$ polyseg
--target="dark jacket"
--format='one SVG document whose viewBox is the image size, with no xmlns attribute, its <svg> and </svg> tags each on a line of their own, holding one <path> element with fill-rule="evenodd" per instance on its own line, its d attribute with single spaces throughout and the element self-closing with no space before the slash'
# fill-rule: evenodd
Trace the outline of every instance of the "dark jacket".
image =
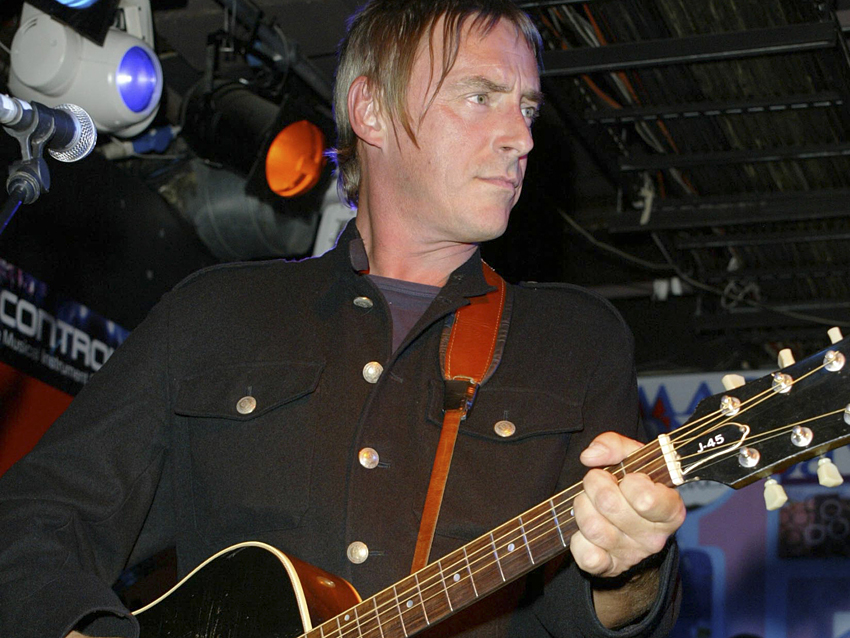
<svg viewBox="0 0 850 638">
<path fill-rule="evenodd" d="M 388 307 L 370 280 L 355 273 L 346 247 L 356 234 L 352 224 L 336 249 L 316 260 L 225 265 L 197 273 L 168 294 L 87 386 L 32 453 L 0 480 L 0 636 L 59 638 L 85 616 L 90 633 L 132 635 L 136 627 L 109 587 L 124 567 L 174 544 L 183 574 L 220 548 L 248 539 L 263 541 L 349 580 L 365 598 L 407 575 L 442 418 L 442 385 L 438 351 L 445 318 L 472 297 L 488 291 L 477 254 L 456 271 L 400 348 L 392 354 Z M 598 433 L 611 429 L 640 438 L 631 338 L 619 315 L 603 300 L 573 286 L 515 286 L 510 330 L 500 367 L 479 393 L 472 414 L 461 426 L 431 558 L 448 552 L 580 480 L 584 472 L 577 456 Z M 671 624 L 676 550 L 665 559 L 661 601 L 650 617 L 625 632 L 608 632 L 592 615 L 589 586 L 568 558 L 556 575 L 532 574 L 429 631 L 429 636 L 465 629 L 472 635 L 495 637 L 664 635 Z M 347 560 L 346 547 L 355 540 L 368 545 L 369 559 L 356 565 Z M 357 461 L 364 446 L 378 451 L 379 465 L 369 470 Z M 365 381 L 362 368 L 371 361 L 384 367 L 376 384 Z M 515 434 L 503 438 L 493 428 L 501 419 L 515 423 Z M 257 402 L 254 410 L 242 415 L 236 405 L 247 395 Z"/>
</svg>

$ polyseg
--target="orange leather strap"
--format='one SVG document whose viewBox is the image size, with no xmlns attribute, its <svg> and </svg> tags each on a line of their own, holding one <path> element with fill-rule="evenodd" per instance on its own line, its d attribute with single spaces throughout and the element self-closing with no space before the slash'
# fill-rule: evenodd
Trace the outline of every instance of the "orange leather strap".
<svg viewBox="0 0 850 638">
<path fill-rule="evenodd" d="M 459 427 L 471 407 L 478 387 L 490 371 L 503 339 L 499 339 L 507 297 L 507 287 L 505 281 L 491 268 L 482 261 L 482 268 L 486 281 L 497 289 L 482 296 L 471 298 L 469 304 L 456 311 L 444 358 L 443 371 L 445 384 L 444 419 L 427 493 L 414 555 L 411 573 L 418 571 L 427 565 Z"/>
</svg>

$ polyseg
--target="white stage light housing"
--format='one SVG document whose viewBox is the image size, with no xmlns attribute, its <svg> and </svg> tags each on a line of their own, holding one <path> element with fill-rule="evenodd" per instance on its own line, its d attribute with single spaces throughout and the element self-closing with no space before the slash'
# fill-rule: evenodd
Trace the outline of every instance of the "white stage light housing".
<svg viewBox="0 0 850 638">
<path fill-rule="evenodd" d="M 121 21 L 128 31 L 110 27 L 102 48 L 29 4 L 24 4 L 20 27 L 13 38 L 9 87 L 12 94 L 24 100 L 40 102 L 51 107 L 64 103 L 77 104 L 89 113 L 99 131 L 127 138 L 136 136 L 149 126 L 158 110 L 163 88 L 163 77 L 160 63 L 151 46 L 152 30 L 148 0 L 122 0 L 119 9 L 127 12 Z"/>
</svg>

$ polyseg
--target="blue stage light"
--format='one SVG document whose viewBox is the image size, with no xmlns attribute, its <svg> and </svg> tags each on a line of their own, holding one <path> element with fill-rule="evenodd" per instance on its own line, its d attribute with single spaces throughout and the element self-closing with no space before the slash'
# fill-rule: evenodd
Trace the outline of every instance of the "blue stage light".
<svg viewBox="0 0 850 638">
<path fill-rule="evenodd" d="M 157 70 L 153 61 L 147 51 L 140 47 L 134 46 L 127 51 L 123 57 L 119 66 L 117 77 L 118 88 L 125 105 L 134 112 L 139 113 L 148 108 L 156 93 L 158 78 Z"/>
<path fill-rule="evenodd" d="M 74 31 L 70 26 L 25 2 L 22 11 L 19 27 L 13 39 L 9 80 L 9 91 L 18 98 L 37 101 L 51 107 L 64 103 L 76 104 L 88 112 L 100 132 L 131 138 L 145 130 L 156 116 L 163 87 L 162 69 L 153 47 L 153 22 L 148 0 L 99 0 L 98 7 L 118 1 L 118 10 L 124 17 L 119 22 L 123 28 L 116 26 L 108 27 L 102 46 Z M 77 3 L 90 0 L 62 0 Z"/>
<path fill-rule="evenodd" d="M 98 0 L 58 0 L 59 3 L 70 8 L 77 9 L 86 9 L 90 7 L 98 2 Z"/>
</svg>

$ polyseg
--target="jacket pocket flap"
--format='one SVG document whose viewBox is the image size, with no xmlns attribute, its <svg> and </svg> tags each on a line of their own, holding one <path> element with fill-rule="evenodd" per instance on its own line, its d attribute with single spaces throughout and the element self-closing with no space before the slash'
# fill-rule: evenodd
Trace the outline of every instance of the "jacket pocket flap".
<svg viewBox="0 0 850 638">
<path fill-rule="evenodd" d="M 492 387 L 488 385 L 480 388 L 468 418 L 460 424 L 459 433 L 495 442 L 514 443 L 536 436 L 564 434 L 581 430 L 583 426 L 581 415 L 581 406 L 572 402 L 566 397 L 537 388 L 517 387 Z M 437 425 L 442 425 L 442 383 L 434 383 L 431 388 L 429 421 Z"/>
<path fill-rule="evenodd" d="M 266 364 L 247 364 L 212 368 L 200 374 L 187 377 L 180 382 L 174 409 L 176 413 L 184 416 L 249 420 L 287 403 L 294 401 L 315 391 L 325 364 L 320 362 L 286 361 Z"/>
</svg>

